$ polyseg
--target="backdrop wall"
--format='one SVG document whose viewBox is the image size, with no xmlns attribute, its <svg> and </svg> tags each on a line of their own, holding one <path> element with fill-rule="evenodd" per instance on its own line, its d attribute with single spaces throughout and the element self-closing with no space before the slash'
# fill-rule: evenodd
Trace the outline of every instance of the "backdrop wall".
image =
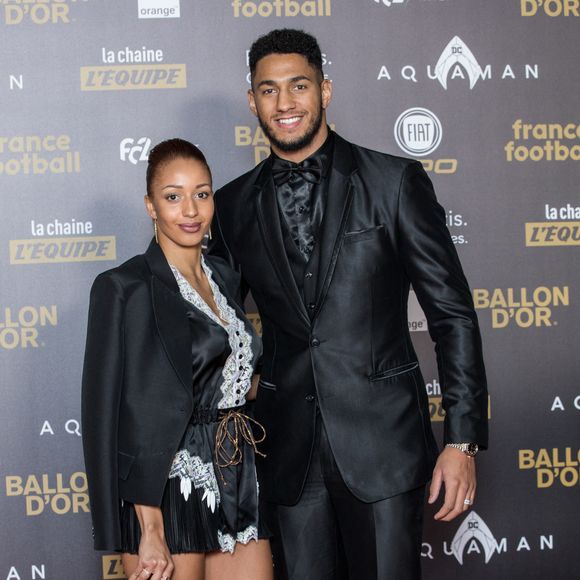
<svg viewBox="0 0 580 580">
<path fill-rule="evenodd" d="M 579 468 L 580 359 L 578 355 L 580 210 L 579 181 L 580 143 L 578 43 L 580 0 L 224 0 L 0 0 L 0 383 L 0 579 L 111 579 L 123 577 L 117 556 L 93 553 L 80 434 L 80 383 L 89 288 L 96 274 L 144 251 L 152 233 L 142 202 L 147 154 L 151 144 L 176 135 L 195 142 L 207 154 L 218 187 L 268 155 L 268 145 L 247 107 L 247 49 L 257 36 L 277 27 L 300 27 L 318 36 L 335 93 L 328 118 L 340 135 L 371 148 L 421 159 L 433 180 L 472 288 L 481 323 L 490 384 L 490 450 L 478 456 L 479 488 L 475 507 L 464 517 L 447 524 L 432 522 L 433 509 L 428 509 L 423 549 L 425 579 L 568 579 L 576 576 Z M 412 299 L 410 323 L 423 368 L 436 432 L 441 437 L 440 393 L 433 351 L 422 312 Z"/>
</svg>

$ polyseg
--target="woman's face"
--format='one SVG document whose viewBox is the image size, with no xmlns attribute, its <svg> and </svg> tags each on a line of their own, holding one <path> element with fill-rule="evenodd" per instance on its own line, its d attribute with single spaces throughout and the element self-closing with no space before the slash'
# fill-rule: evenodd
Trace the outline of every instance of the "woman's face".
<svg viewBox="0 0 580 580">
<path fill-rule="evenodd" d="M 204 164 L 192 158 L 178 158 L 158 167 L 152 183 L 152 196 L 145 195 L 147 211 L 152 219 L 156 219 L 159 244 L 166 250 L 199 246 L 210 227 L 214 211 L 214 201 L 210 174 Z"/>
</svg>

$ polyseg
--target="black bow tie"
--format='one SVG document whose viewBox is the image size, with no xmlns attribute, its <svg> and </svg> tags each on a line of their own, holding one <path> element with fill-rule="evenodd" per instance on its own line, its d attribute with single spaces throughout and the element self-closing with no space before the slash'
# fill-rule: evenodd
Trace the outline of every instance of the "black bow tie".
<svg viewBox="0 0 580 580">
<path fill-rule="evenodd" d="M 315 157 L 310 159 L 306 159 L 302 163 L 298 164 L 280 158 L 274 157 L 272 165 L 272 173 L 275 184 L 278 186 L 288 181 L 294 175 L 301 177 L 305 180 L 312 183 L 320 183 L 322 176 L 322 164 L 321 160 Z"/>
</svg>

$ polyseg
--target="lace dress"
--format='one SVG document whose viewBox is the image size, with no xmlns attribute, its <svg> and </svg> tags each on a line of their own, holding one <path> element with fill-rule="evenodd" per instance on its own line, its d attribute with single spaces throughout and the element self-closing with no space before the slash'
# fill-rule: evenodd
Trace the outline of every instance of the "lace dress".
<svg viewBox="0 0 580 580">
<path fill-rule="evenodd" d="M 218 286 L 206 261 L 202 257 L 202 265 L 211 288 L 219 317 L 211 309 L 175 267 L 171 267 L 182 296 L 187 302 L 189 319 L 196 345 L 192 350 L 194 411 L 172 464 L 161 506 L 166 540 L 171 553 L 208 552 L 213 551 L 234 552 L 236 542 L 246 543 L 268 535 L 261 527 L 258 509 L 258 487 L 251 431 L 252 419 L 245 414 L 245 396 L 250 388 L 256 362 L 261 352 L 261 343 L 251 324 L 230 305 Z M 133 505 L 126 502 L 121 506 L 121 522 L 124 552 L 137 553 L 140 539 L 140 528 Z M 216 437 L 220 443 L 216 451 Z"/>
</svg>

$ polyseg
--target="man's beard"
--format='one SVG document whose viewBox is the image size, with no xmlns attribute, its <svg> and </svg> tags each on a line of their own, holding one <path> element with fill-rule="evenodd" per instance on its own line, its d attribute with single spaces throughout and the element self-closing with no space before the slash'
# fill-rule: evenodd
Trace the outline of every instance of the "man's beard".
<svg viewBox="0 0 580 580">
<path fill-rule="evenodd" d="M 320 107 L 316 115 L 304 134 L 291 141 L 284 141 L 278 140 L 269 127 L 259 115 L 258 120 L 261 127 L 271 144 L 275 146 L 278 150 L 289 153 L 298 151 L 309 146 L 312 142 L 320 129 L 322 122 L 322 108 Z"/>
</svg>

